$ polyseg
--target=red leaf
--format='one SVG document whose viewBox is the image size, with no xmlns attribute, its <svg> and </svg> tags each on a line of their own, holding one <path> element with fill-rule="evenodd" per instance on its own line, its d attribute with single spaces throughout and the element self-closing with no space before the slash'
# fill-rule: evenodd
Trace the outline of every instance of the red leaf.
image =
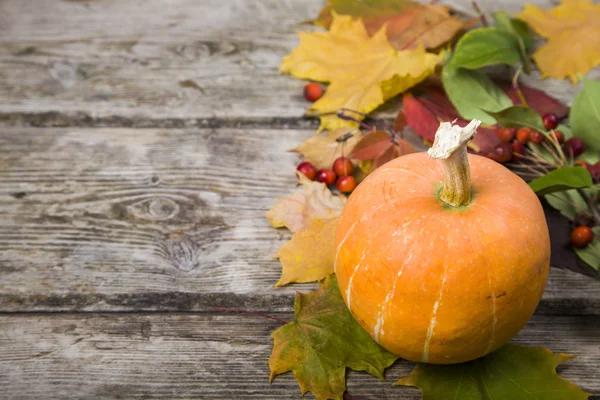
<svg viewBox="0 0 600 400">
<path fill-rule="evenodd" d="M 374 167 L 377 168 L 391 160 L 397 157 L 395 147 L 390 143 L 389 147 L 374 160 Z"/>
<path fill-rule="evenodd" d="M 361 139 L 355 146 L 349 156 L 350 159 L 369 160 L 373 160 L 383 153 L 386 149 L 392 145 L 391 136 L 388 132 L 381 131 L 377 131 L 368 134 Z"/>
<path fill-rule="evenodd" d="M 430 90 L 423 96 L 418 99 L 409 94 L 405 94 L 404 99 L 404 110 L 408 124 L 419 135 L 428 141 L 433 142 L 435 135 L 440 122 L 451 122 L 455 120 L 457 124 L 464 127 L 468 124 L 468 121 L 462 119 L 446 95 L 442 92 L 438 90 Z M 475 153 L 486 155 L 493 150 L 494 147 L 501 142 L 497 136 L 497 126 L 483 127 L 478 128 L 473 144 L 476 149 Z M 408 101 L 408 110 L 407 107 L 407 99 Z"/>
<path fill-rule="evenodd" d="M 437 129 L 439 126 L 439 122 L 434 113 L 426 107 L 410 93 L 405 93 L 403 96 L 403 107 L 406 118 L 407 125 L 413 129 L 415 133 L 427 140 L 433 142 Z"/>
<path fill-rule="evenodd" d="M 396 144 L 390 143 L 390 147 L 380 154 L 374 161 L 374 167 L 377 168 L 391 160 L 406 154 L 412 153 L 416 152 L 415 151 L 414 147 L 409 143 L 401 139 L 396 139 L 398 143 Z"/>
<path fill-rule="evenodd" d="M 402 131 L 407 124 L 406 119 L 406 117 L 403 110 L 399 110 L 399 111 L 395 119 L 393 124 L 393 128 L 395 132 L 399 132 Z"/>
<path fill-rule="evenodd" d="M 534 110 L 540 114 L 544 114 L 550 112 L 555 114 L 559 119 L 567 116 L 569 112 L 569 108 L 561 103 L 557 100 L 543 92 L 543 91 L 520 84 L 518 85 L 529 106 Z M 503 83 L 501 86 L 502 90 L 506 93 L 515 105 L 519 105 L 522 104 L 521 100 L 517 94 L 517 92 L 510 83 Z"/>
</svg>

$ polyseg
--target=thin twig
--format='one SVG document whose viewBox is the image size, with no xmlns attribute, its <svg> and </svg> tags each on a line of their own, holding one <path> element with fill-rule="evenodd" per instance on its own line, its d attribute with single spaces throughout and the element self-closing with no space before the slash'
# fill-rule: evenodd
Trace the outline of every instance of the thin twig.
<svg viewBox="0 0 600 400">
<path fill-rule="evenodd" d="M 488 27 L 489 25 L 486 17 L 484 13 L 483 13 L 476 0 L 472 0 L 472 5 L 480 19 L 482 24 L 484 27 Z"/>
<path fill-rule="evenodd" d="M 556 162 L 556 167 L 561 167 L 562 165 L 562 161 L 559 157 L 555 152 L 553 148 L 548 145 L 544 140 L 542 143 L 542 145 L 550 154 Z"/>
<path fill-rule="evenodd" d="M 564 198 L 559 196 L 555 193 L 551 193 L 546 195 L 546 196 L 550 196 L 571 206 L 576 209 L 576 210 L 578 213 L 587 211 L 575 203 L 568 200 Z"/>
<path fill-rule="evenodd" d="M 589 209 L 591 211 L 595 221 L 595 225 L 599 223 L 600 223 L 600 213 L 597 208 L 592 198 L 589 197 L 586 192 L 582 189 L 577 189 L 578 192 L 587 204 Z"/>
</svg>

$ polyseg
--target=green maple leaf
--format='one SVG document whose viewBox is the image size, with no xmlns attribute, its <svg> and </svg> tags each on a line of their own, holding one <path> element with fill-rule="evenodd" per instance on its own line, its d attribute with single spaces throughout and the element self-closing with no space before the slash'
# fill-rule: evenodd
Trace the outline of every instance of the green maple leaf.
<svg viewBox="0 0 600 400">
<path fill-rule="evenodd" d="M 398 381 L 395 385 L 413 386 L 418 387 L 423 393 L 423 400 L 516 400 L 521 399 L 544 400 L 586 400 L 591 394 L 580 390 L 575 384 L 558 376 L 555 367 L 575 357 L 567 354 L 555 354 L 545 348 L 535 348 L 511 344 L 507 344 L 498 350 L 482 358 L 462 364 L 446 365 L 418 364 L 410 375 Z"/>
<path fill-rule="evenodd" d="M 383 371 L 399 357 L 388 352 L 380 346 L 360 327 L 346 307 L 340 294 L 335 276 L 329 276 L 323 282 L 320 289 L 306 294 L 297 293 L 294 306 L 296 321 L 286 324 L 273 332 L 274 346 L 269 361 L 271 381 L 276 375 L 289 371 L 293 372 L 303 394 L 310 390 L 317 399 L 342 399 L 345 388 L 345 377 L 346 367 L 359 371 L 365 371 L 383 380 Z"/>
</svg>

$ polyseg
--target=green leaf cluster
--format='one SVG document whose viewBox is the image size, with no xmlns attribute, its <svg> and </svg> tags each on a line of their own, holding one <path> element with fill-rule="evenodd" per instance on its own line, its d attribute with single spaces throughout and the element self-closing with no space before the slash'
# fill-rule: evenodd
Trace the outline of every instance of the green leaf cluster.
<svg viewBox="0 0 600 400">
<path fill-rule="evenodd" d="M 523 21 L 512 19 L 505 12 L 501 11 L 494 15 L 496 26 L 471 30 L 464 35 L 457 43 L 451 59 L 445 66 L 442 73 L 444 88 L 449 98 L 464 119 L 478 119 L 487 124 L 494 124 L 498 121 L 494 114 L 513 106 L 512 102 L 508 96 L 490 80 L 486 74 L 478 70 L 487 66 L 502 64 L 511 66 L 521 62 L 526 72 L 530 71 L 530 62 L 527 51 L 533 42 L 533 38 L 527 26 Z"/>
</svg>

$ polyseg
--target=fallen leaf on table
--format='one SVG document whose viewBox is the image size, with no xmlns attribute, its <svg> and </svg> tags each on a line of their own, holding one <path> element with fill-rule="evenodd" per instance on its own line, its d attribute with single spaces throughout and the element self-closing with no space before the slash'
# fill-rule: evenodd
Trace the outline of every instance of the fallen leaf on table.
<svg viewBox="0 0 600 400">
<path fill-rule="evenodd" d="M 412 386 L 417 387 L 423 392 L 423 400 L 453 399 L 474 400 L 499 399 L 526 399 L 552 400 L 556 399 L 585 400 L 592 394 L 584 392 L 571 382 L 558 376 L 555 368 L 575 357 L 567 354 L 556 354 L 545 348 L 535 348 L 511 344 L 507 344 L 498 350 L 482 358 L 467 363 L 450 365 L 418 364 L 410 375 L 398 381 L 396 385 Z"/>
<path fill-rule="evenodd" d="M 410 92 L 403 95 L 403 106 L 408 126 L 412 128 L 416 134 L 422 137 L 429 142 L 433 143 L 440 122 L 451 122 L 455 120 L 461 126 L 466 126 L 469 122 L 460 117 L 458 113 L 448 98 L 442 91 L 436 90 L 430 90 L 422 96 L 416 99 Z M 497 127 L 493 126 L 490 127 L 480 126 L 474 139 L 469 145 L 469 149 L 477 154 L 486 155 L 493 151 L 494 147 L 501 143 L 496 131 Z"/>
<path fill-rule="evenodd" d="M 276 203 L 265 215 L 274 228 L 286 227 L 293 232 L 299 231 L 308 227 L 314 218 L 323 220 L 338 217 L 346 203 L 346 196 L 333 194 L 324 183 L 312 181 L 307 178 L 303 175 L 299 174 L 300 182 L 302 186 L 301 190 L 294 193 L 286 197 L 278 198 Z"/>
<path fill-rule="evenodd" d="M 521 56 L 517 38 L 514 34 L 492 27 L 480 28 L 471 30 L 461 37 L 457 42 L 451 62 L 454 68 L 458 68 L 477 69 L 496 64 L 514 65 L 521 60 Z"/>
<path fill-rule="evenodd" d="M 519 88 L 527 103 L 527 105 L 541 115 L 548 113 L 554 113 L 560 120 L 569 114 L 569 108 L 554 98 L 548 95 L 542 91 L 519 83 Z M 512 101 L 514 105 L 522 105 L 521 99 L 519 97 L 516 90 L 511 83 L 504 82 L 499 85 Z"/>
<path fill-rule="evenodd" d="M 526 22 L 541 36 L 548 39 L 547 43 L 542 46 L 533 54 L 533 58 L 540 70 L 543 77 L 551 77 L 562 79 L 567 77 L 574 82 L 578 81 L 577 74 L 584 74 L 600 63 L 600 23 L 600 5 L 588 0 L 564 0 L 561 4 L 549 11 L 543 10 L 532 4 L 526 4 L 522 13 L 517 16 Z"/>
<path fill-rule="evenodd" d="M 563 192 L 572 189 L 578 189 L 591 187 L 593 184 L 591 175 L 587 169 L 576 166 L 574 167 L 566 167 L 555 169 L 543 176 L 537 178 L 529 183 L 529 185 L 534 192 L 539 196 L 541 196 L 557 192 Z"/>
<path fill-rule="evenodd" d="M 362 21 L 346 16 L 338 16 L 334 14 L 330 32 L 299 32 L 300 44 L 292 53 L 284 58 L 280 67 L 281 72 L 291 74 L 299 78 L 330 82 L 327 92 L 308 109 L 314 113 L 333 113 L 321 116 L 320 130 L 329 130 L 347 126 L 356 126 L 353 122 L 337 118 L 335 112 L 341 108 L 346 108 L 365 113 L 369 113 L 388 99 L 402 92 L 423 80 L 432 73 L 443 56 L 429 53 L 422 48 L 400 51 L 395 51 L 388 41 L 384 28 L 377 32 L 373 37 L 369 36 Z"/>
<path fill-rule="evenodd" d="M 332 13 L 340 15 L 348 15 L 354 17 L 360 17 L 373 18 L 390 16 L 405 13 L 420 6 L 418 3 L 408 0 L 377 0 L 365 2 L 361 0 L 327 0 L 324 8 L 320 12 L 316 20 L 312 21 L 317 25 L 329 29 L 333 19 Z"/>
<path fill-rule="evenodd" d="M 291 240 L 283 245 L 274 256 L 279 258 L 282 265 L 282 274 L 275 286 L 282 286 L 288 283 L 295 282 L 308 282 L 321 280 L 334 272 L 335 242 L 335 232 L 340 218 L 332 218 L 327 220 L 313 219 L 308 227 L 294 233 Z"/>
<path fill-rule="evenodd" d="M 354 147 L 349 156 L 350 158 L 360 160 L 374 160 L 374 169 L 397 157 L 415 152 L 414 146 L 400 138 L 393 139 L 389 132 L 381 131 L 376 131 L 365 135 Z"/>
<path fill-rule="evenodd" d="M 416 47 L 420 44 L 426 48 L 437 48 L 450 40 L 460 31 L 471 25 L 472 21 L 462 22 L 450 14 L 450 7 L 437 4 L 420 4 L 404 0 L 383 0 L 367 2 L 355 0 L 331 0 L 321 12 L 317 20 L 318 25 L 329 28 L 332 20 L 332 12 L 341 15 L 347 15 L 361 18 L 369 35 L 373 36 L 385 25 L 390 44 L 396 49 L 404 50 Z"/>
<path fill-rule="evenodd" d="M 279 328 L 271 335 L 274 340 L 273 350 L 269 360 L 271 382 L 275 376 L 288 371 L 293 372 L 303 394 L 309 391 L 318 399 L 331 399 L 342 400 L 345 389 L 345 376 L 347 367 L 357 371 L 365 371 L 384 381 L 383 371 L 399 358 L 380 347 L 359 325 L 348 310 L 341 296 L 334 276 L 329 276 L 323 282 L 320 289 L 303 294 L 297 292 L 294 307 L 295 320 Z"/>
<path fill-rule="evenodd" d="M 464 119 L 468 120 L 475 119 L 479 119 L 485 124 L 495 124 L 497 121 L 486 112 L 497 112 L 512 106 L 513 104 L 509 97 L 482 71 L 478 70 L 469 70 L 462 68 L 453 67 L 453 60 L 450 63 L 445 65 L 442 72 L 443 83 L 446 94 L 456 109 Z"/>
<path fill-rule="evenodd" d="M 536 111 L 530 108 L 522 106 L 512 106 L 498 112 L 489 112 L 497 121 L 500 126 L 517 128 L 524 127 L 528 127 L 543 133 L 547 132 L 541 117 Z"/>
<path fill-rule="evenodd" d="M 336 158 L 343 156 L 347 156 L 352 151 L 354 146 L 360 139 L 359 135 L 355 135 L 343 142 L 339 142 L 335 140 L 351 131 L 352 128 L 340 128 L 329 131 L 327 135 L 321 135 L 312 137 L 306 140 L 296 148 L 290 151 L 302 154 L 304 160 L 310 162 L 318 169 L 331 169 Z"/>
</svg>

